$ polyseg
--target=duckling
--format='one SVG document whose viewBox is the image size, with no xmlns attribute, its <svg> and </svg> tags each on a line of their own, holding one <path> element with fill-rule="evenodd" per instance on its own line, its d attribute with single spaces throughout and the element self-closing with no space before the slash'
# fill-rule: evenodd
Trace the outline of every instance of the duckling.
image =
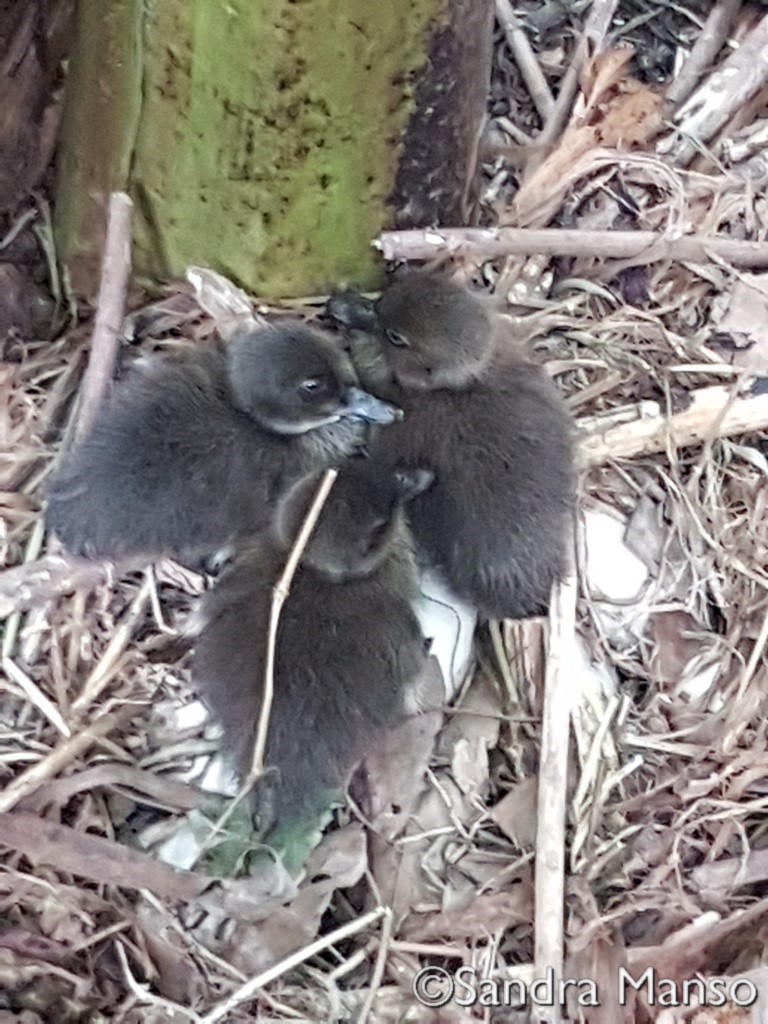
<svg viewBox="0 0 768 1024">
<path fill-rule="evenodd" d="M 370 310 L 363 301 L 358 314 L 347 296 L 342 312 L 353 356 L 364 384 L 404 409 L 404 420 L 372 440 L 370 460 L 381 468 L 419 466 L 433 470 L 435 483 L 408 506 L 408 518 L 419 550 L 427 564 L 437 569 L 452 590 L 489 618 L 521 618 L 546 613 L 551 586 L 565 570 L 566 537 L 574 500 L 572 423 L 557 390 L 540 368 L 504 350 L 499 326 L 483 303 L 464 288 L 420 271 L 395 279 L 374 306 L 376 325 L 372 332 Z M 378 344 L 379 356 L 371 352 L 372 339 Z"/>
<path fill-rule="evenodd" d="M 279 496 L 310 471 L 337 465 L 363 445 L 368 423 L 389 424 L 401 413 L 397 409 L 358 388 L 352 364 L 330 336 L 294 321 L 237 334 L 225 349 L 201 349 L 176 360 L 154 355 L 136 365 L 100 409 L 89 435 L 64 460 L 49 489 L 48 523 L 71 553 L 90 556 L 171 555 L 198 558 L 252 535 L 267 525 Z"/>
<path fill-rule="evenodd" d="M 360 759 L 373 734 L 400 721 L 410 708 L 407 691 L 425 666 L 428 648 L 410 604 L 416 595 L 412 546 L 402 513 L 403 505 L 430 486 L 432 474 L 419 469 L 384 472 L 359 457 L 343 467 L 308 544 L 280 618 L 276 649 L 274 698 L 270 718 L 265 763 L 275 774 L 269 799 L 258 804 L 269 825 L 271 818 L 294 822 L 328 804 L 330 793 L 338 798 L 356 761 Z M 272 592 L 318 482 L 314 477 L 297 484 L 280 504 L 272 532 L 254 541 L 222 576 L 216 587 L 203 598 L 191 630 L 196 634 L 191 673 L 207 706 L 223 728 L 224 746 L 240 779 L 249 770 L 260 709 Z"/>
</svg>

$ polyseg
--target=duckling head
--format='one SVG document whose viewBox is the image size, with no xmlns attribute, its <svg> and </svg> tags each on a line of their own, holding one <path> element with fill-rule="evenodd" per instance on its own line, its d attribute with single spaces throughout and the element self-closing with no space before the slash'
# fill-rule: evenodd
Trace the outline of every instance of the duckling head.
<svg viewBox="0 0 768 1024">
<path fill-rule="evenodd" d="M 434 474 L 425 468 L 385 470 L 373 466 L 361 456 L 345 464 L 322 510 L 302 561 L 327 579 L 337 582 L 371 575 L 397 547 L 410 547 L 404 524 L 403 506 L 432 485 Z M 299 482 L 286 496 L 277 513 L 277 536 L 286 547 L 295 539 L 315 492 L 319 478 L 314 474 Z"/>
<path fill-rule="evenodd" d="M 355 372 L 348 357 L 328 335 L 304 326 L 302 322 L 291 322 L 239 333 L 230 341 L 227 351 L 227 372 L 234 405 L 260 425 L 276 433 L 288 435 L 303 434 L 323 426 L 349 419 L 388 425 L 403 416 L 398 408 L 358 388 Z"/>
<path fill-rule="evenodd" d="M 375 306 L 379 334 L 386 359 L 397 381 L 404 387 L 425 390 L 444 388 L 463 388 L 485 369 L 491 357 L 493 345 L 493 333 L 490 315 L 480 300 L 464 288 L 448 281 L 422 272 L 411 272 L 395 281 L 385 290 Z"/>
</svg>

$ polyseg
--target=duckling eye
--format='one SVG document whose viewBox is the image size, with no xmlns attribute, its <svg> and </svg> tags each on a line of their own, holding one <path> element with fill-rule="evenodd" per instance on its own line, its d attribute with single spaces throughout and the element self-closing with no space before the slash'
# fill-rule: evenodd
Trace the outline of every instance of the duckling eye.
<svg viewBox="0 0 768 1024">
<path fill-rule="evenodd" d="M 384 333 L 386 340 L 396 347 L 405 348 L 409 347 L 408 339 L 405 336 L 394 330 L 386 329 Z"/>
<path fill-rule="evenodd" d="M 301 400 L 308 402 L 322 400 L 328 397 L 332 390 L 332 386 L 328 379 L 322 376 L 306 378 L 298 385 L 298 393 Z"/>
</svg>

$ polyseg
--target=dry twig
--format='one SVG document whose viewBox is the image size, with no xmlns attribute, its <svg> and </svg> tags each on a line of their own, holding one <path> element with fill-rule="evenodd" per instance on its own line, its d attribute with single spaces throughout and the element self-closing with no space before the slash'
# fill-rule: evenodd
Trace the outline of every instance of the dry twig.
<svg viewBox="0 0 768 1024">
<path fill-rule="evenodd" d="M 110 195 L 107 228 L 97 308 L 88 364 L 82 383 L 80 412 L 75 437 L 79 439 L 88 433 L 100 404 L 111 383 L 118 351 L 131 266 L 131 233 L 130 229 L 132 202 L 126 193 L 116 192 Z"/>
<path fill-rule="evenodd" d="M 51 701 L 19 666 L 10 657 L 3 657 L 2 662 L 2 667 L 9 679 L 16 683 L 30 702 L 40 711 L 65 739 L 71 736 L 71 731 L 55 704 Z"/>
<path fill-rule="evenodd" d="M 601 51 L 619 0 L 593 0 L 583 31 L 561 81 L 554 108 L 537 140 L 541 145 L 542 159 L 548 144 L 553 143 L 561 133 L 568 119 L 577 89 L 580 75 L 588 60 Z"/>
<path fill-rule="evenodd" d="M 283 572 L 273 588 L 273 598 L 270 610 L 262 697 L 254 744 L 251 767 L 238 792 L 215 823 L 198 853 L 198 859 L 228 822 L 236 809 L 251 791 L 263 774 L 265 754 L 275 686 L 275 665 L 278 627 L 283 606 L 290 592 L 290 586 L 312 532 L 338 475 L 338 469 L 328 469 L 323 476 L 289 553 Z"/>
<path fill-rule="evenodd" d="M 592 256 L 598 258 L 630 259 L 638 266 L 664 260 L 673 260 L 696 263 L 708 263 L 713 254 L 737 267 L 768 268 L 768 243 L 694 234 L 675 237 L 652 231 L 612 231 L 569 229 L 534 229 L 501 227 L 497 228 L 431 228 L 383 232 L 374 243 L 385 259 L 395 261 L 423 261 L 450 258 L 463 258 L 479 263 L 504 256 L 541 254 L 564 256 Z"/>
<path fill-rule="evenodd" d="M 742 0 L 720 0 L 713 7 L 692 48 L 689 56 L 678 73 L 666 88 L 666 100 L 674 106 L 684 102 L 714 60 L 725 43 L 742 5 Z"/>
<path fill-rule="evenodd" d="M 511 51 L 535 106 L 544 122 L 553 115 L 555 103 L 546 80 L 528 40 L 527 36 L 521 27 L 509 0 L 496 0 L 496 17 L 504 32 Z"/>
<path fill-rule="evenodd" d="M 152 575 L 148 572 L 145 580 L 130 606 L 119 626 L 113 633 L 101 657 L 89 675 L 79 695 L 72 704 L 72 712 L 77 715 L 84 713 L 95 701 L 116 674 L 136 624 L 140 619 L 148 602 L 153 585 Z"/>
<path fill-rule="evenodd" d="M 377 993 L 382 983 L 391 940 L 393 924 L 393 915 L 390 908 L 384 908 L 384 912 L 376 959 L 369 989 L 364 1003 L 357 1020 L 356 1024 L 366 1024 L 374 1005 Z"/>
<path fill-rule="evenodd" d="M 133 975 L 122 943 L 116 940 L 113 944 L 128 989 L 132 992 L 138 1005 L 147 1005 L 152 1007 L 156 1013 L 162 1013 L 164 1019 L 174 1022 L 179 1014 L 190 1020 L 195 1024 L 199 1024 L 200 1018 L 194 1011 L 170 1000 L 155 996 L 150 990 L 149 985 L 139 983 Z"/>
<path fill-rule="evenodd" d="M 387 914 L 387 908 L 380 907 L 318 939 L 250 980 L 202 1018 L 202 1024 L 212 1024 L 225 1018 L 233 1009 L 254 998 L 261 988 L 318 953 L 364 930 Z"/>
<path fill-rule="evenodd" d="M 718 436 L 725 437 L 768 429 L 768 394 L 748 395 L 744 397 L 735 397 L 731 387 L 714 386 L 689 393 L 690 404 L 682 411 L 668 415 L 658 412 L 652 416 L 647 413 L 649 403 L 641 403 L 636 410 L 636 417 L 632 421 L 603 429 L 598 424 L 591 426 L 581 440 L 580 447 L 583 460 L 587 465 L 597 465 L 612 459 L 634 457 L 700 443 Z"/>
<path fill-rule="evenodd" d="M 689 164 L 704 143 L 708 142 L 728 121 L 733 115 L 768 83 L 768 15 L 765 15 L 733 54 L 702 83 L 677 114 L 678 133 L 658 145 L 659 152 L 669 154 L 680 167 Z"/>
<path fill-rule="evenodd" d="M 285 567 L 273 590 L 273 598 L 270 613 L 262 700 L 253 753 L 252 763 L 246 785 L 249 790 L 262 775 L 271 710 L 274 694 L 274 681 L 277 635 L 282 608 L 290 592 L 290 586 L 313 530 L 338 475 L 338 470 L 329 469 L 325 473 L 290 551 Z"/>
<path fill-rule="evenodd" d="M 535 960 L 537 977 L 545 977 L 550 968 L 557 979 L 562 979 L 564 954 L 565 817 L 570 708 L 573 697 L 570 668 L 573 663 L 572 651 L 575 631 L 576 579 L 572 574 L 554 589 L 550 617 L 550 634 L 547 655 L 540 763 L 539 767 L 536 853 L 535 930 Z M 541 1008 L 537 1015 L 556 1024 L 561 1018 L 558 1004 L 549 1009 Z"/>
<path fill-rule="evenodd" d="M 13 779 L 0 794 L 0 815 L 8 812 L 23 799 L 29 796 L 44 782 L 56 775 L 80 756 L 93 744 L 113 731 L 133 710 L 125 708 L 114 714 L 105 715 L 79 730 L 44 757 Z"/>
</svg>

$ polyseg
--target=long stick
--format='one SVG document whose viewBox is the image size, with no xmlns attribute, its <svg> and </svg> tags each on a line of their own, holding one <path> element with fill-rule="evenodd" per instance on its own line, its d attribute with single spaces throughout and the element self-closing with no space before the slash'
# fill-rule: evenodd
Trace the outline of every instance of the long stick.
<svg viewBox="0 0 768 1024">
<path fill-rule="evenodd" d="M 251 768 L 237 793 L 214 824 L 197 853 L 195 864 L 221 832 L 263 773 L 264 760 L 275 687 L 275 665 L 278 629 L 282 608 L 289 594 L 292 580 L 319 516 L 338 475 L 338 470 L 330 469 L 325 472 L 291 549 L 284 568 L 274 587 L 270 615 L 261 707 L 255 736 Z"/>
<path fill-rule="evenodd" d="M 225 1000 L 206 1014 L 202 1019 L 202 1024 L 214 1024 L 227 1016 L 232 1010 L 255 997 L 264 986 L 323 950 L 353 935 L 361 932 L 387 913 L 386 907 L 379 907 L 363 916 L 344 925 L 322 937 L 251 979 L 234 992 Z"/>
<path fill-rule="evenodd" d="M 107 227 L 98 301 L 88 363 L 82 384 L 80 413 L 76 429 L 76 441 L 88 433 L 100 404 L 110 384 L 118 351 L 131 266 L 131 225 L 132 201 L 126 193 L 116 192 L 110 195 Z"/>
<path fill-rule="evenodd" d="M 495 0 L 496 18 L 504 32 L 510 49 L 533 102 L 543 122 L 553 115 L 555 104 L 547 82 L 526 35 L 522 28 L 509 0 Z"/>
<path fill-rule="evenodd" d="M 601 428 L 599 422 L 581 436 L 580 449 L 584 462 L 589 465 L 598 465 L 612 459 L 633 457 L 701 443 L 711 439 L 768 430 L 768 394 L 748 394 L 736 397 L 731 387 L 714 386 L 689 393 L 689 405 L 678 413 L 645 415 L 641 407 L 636 407 L 635 418 L 628 422 Z"/>
<path fill-rule="evenodd" d="M 639 266 L 663 260 L 694 262 L 709 262 L 712 253 L 738 267 L 768 268 L 768 242 L 755 242 L 703 235 L 687 235 L 677 238 L 651 231 L 612 231 L 572 229 L 476 228 L 419 229 L 385 232 L 373 243 L 386 260 L 424 261 L 442 257 L 461 256 L 480 262 L 509 255 L 527 255 L 592 256 L 602 258 L 631 259 Z"/>
<path fill-rule="evenodd" d="M 618 0 L 593 0 L 592 6 L 586 20 L 583 31 L 562 79 L 553 110 L 536 141 L 541 144 L 543 155 L 546 151 L 546 145 L 555 141 L 561 133 L 570 115 L 574 97 L 578 87 L 579 77 L 589 58 L 602 51 L 604 42 L 612 19 L 618 4 Z"/>
<path fill-rule="evenodd" d="M 254 746 L 253 757 L 248 781 L 251 786 L 262 774 L 269 722 L 274 694 L 274 681 L 277 634 L 281 612 L 290 591 L 290 586 L 312 532 L 338 474 L 337 470 L 331 469 L 326 471 L 317 490 L 312 503 L 289 554 L 285 567 L 273 590 L 273 598 L 271 607 L 262 701 Z"/>
<path fill-rule="evenodd" d="M 545 977 L 550 969 L 555 974 L 555 987 L 563 975 L 564 953 L 564 902 L 566 794 L 571 694 L 573 690 L 571 674 L 573 642 L 575 628 L 576 578 L 572 575 L 554 589 L 550 615 L 550 631 L 547 655 L 539 774 L 535 874 L 535 955 L 536 977 Z M 555 1001 L 554 1006 L 537 1008 L 536 1018 L 556 1024 L 561 1020 L 560 1005 Z"/>
<path fill-rule="evenodd" d="M 659 143 L 657 151 L 661 154 L 671 156 L 680 167 L 690 163 L 703 144 L 710 141 L 732 116 L 768 84 L 768 15 L 765 15 L 739 46 L 692 94 L 676 115 L 678 132 Z"/>
<path fill-rule="evenodd" d="M 742 0 L 720 0 L 711 10 L 704 25 L 699 33 L 688 57 L 680 71 L 669 84 L 666 90 L 666 98 L 669 103 L 676 106 L 687 98 L 717 56 L 729 34 L 742 4 Z"/>
</svg>

